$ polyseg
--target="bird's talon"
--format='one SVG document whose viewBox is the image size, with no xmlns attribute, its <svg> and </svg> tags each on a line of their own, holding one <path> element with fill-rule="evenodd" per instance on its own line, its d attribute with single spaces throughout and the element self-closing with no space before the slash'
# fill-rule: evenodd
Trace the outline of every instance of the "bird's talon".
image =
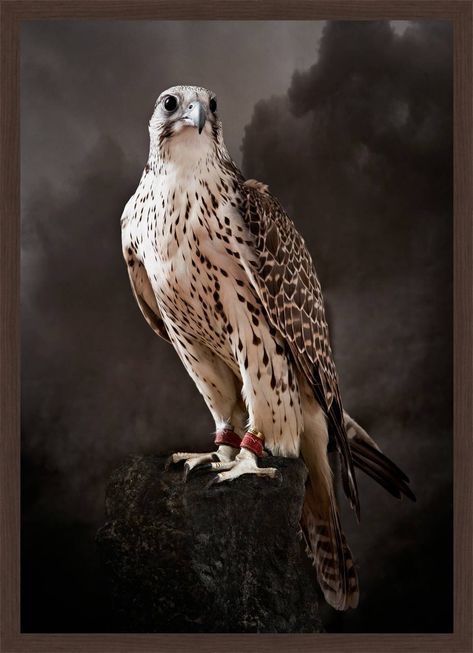
<svg viewBox="0 0 473 653">
<path fill-rule="evenodd" d="M 203 465 L 207 465 L 212 461 L 220 462 L 221 458 L 220 454 L 216 452 L 202 453 L 191 453 L 177 452 L 168 457 L 163 468 L 167 471 L 174 465 L 182 463 L 184 464 L 184 480 L 186 480 L 188 475 L 195 469 L 199 468 Z M 207 466 L 203 469 L 210 469 Z"/>
<path fill-rule="evenodd" d="M 202 463 L 192 468 L 189 467 L 187 474 L 188 475 L 195 476 L 200 474 L 205 473 L 212 469 L 212 463 Z"/>
<path fill-rule="evenodd" d="M 221 475 L 217 474 L 211 478 L 205 486 L 205 489 L 209 489 L 212 486 L 220 482 L 219 476 Z"/>
<path fill-rule="evenodd" d="M 172 455 L 168 457 L 165 463 L 164 470 L 167 471 L 169 470 L 174 461 L 173 460 L 173 455 Z"/>
</svg>

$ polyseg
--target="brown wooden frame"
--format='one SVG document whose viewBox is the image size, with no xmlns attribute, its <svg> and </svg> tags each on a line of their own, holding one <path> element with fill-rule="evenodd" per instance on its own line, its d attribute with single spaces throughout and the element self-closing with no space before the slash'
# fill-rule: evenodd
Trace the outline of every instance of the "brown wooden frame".
<svg viewBox="0 0 473 653">
<path fill-rule="evenodd" d="M 199 0 L 1 0 L 1 146 L 0 291 L 1 331 L 0 341 L 1 433 L 0 447 L 1 647 L 3 652 L 52 651 L 76 652 L 140 651 L 183 652 L 188 651 L 238 653 L 246 651 L 341 651 L 364 652 L 425 651 L 431 653 L 467 653 L 472 651 L 472 462 L 473 413 L 472 408 L 473 331 L 472 196 L 473 180 L 472 157 L 472 0 Z M 20 526 L 20 290 L 20 171 L 19 134 L 19 62 L 20 20 L 45 20 L 64 19 L 245 20 L 406 19 L 439 19 L 452 21 L 454 28 L 454 552 L 454 632 L 450 634 L 359 634 L 355 635 L 323 634 L 211 634 L 21 634 L 20 629 L 20 561 L 19 548 Z"/>
</svg>

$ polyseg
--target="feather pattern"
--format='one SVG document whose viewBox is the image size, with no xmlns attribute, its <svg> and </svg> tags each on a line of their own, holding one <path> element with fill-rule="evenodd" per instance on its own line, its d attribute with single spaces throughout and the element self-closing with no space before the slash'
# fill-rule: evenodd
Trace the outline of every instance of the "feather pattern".
<svg viewBox="0 0 473 653">
<path fill-rule="evenodd" d="M 373 439 L 349 416 L 345 412 L 345 421 L 354 465 L 369 476 L 388 491 L 393 496 L 400 499 L 403 495 L 413 501 L 417 501 L 415 495 L 409 486 L 410 481 L 407 475 L 389 458 L 383 453 Z"/>
<path fill-rule="evenodd" d="M 305 375 L 317 400 L 327 416 L 330 437 L 340 456 L 344 491 L 359 518 L 359 498 L 351 451 L 346 432 L 336 370 L 329 341 L 328 328 L 325 316 L 321 289 L 311 257 L 303 239 L 277 200 L 268 191 L 256 186 L 254 180 L 243 183 L 241 213 L 248 229 L 254 238 L 254 246 L 259 258 L 252 265 L 251 273 L 259 296 L 269 320 L 287 342 L 296 365 Z"/>
<path fill-rule="evenodd" d="M 340 520 L 334 496 L 330 496 L 327 501 L 321 501 L 320 491 L 315 492 L 309 483 L 306 490 L 301 518 L 301 527 L 305 542 L 308 556 L 312 559 L 320 586 L 328 603 L 337 610 L 344 610 L 357 607 L 359 599 L 358 578 L 354 562 L 341 527 Z"/>
<path fill-rule="evenodd" d="M 311 257 L 300 234 L 265 184 L 254 180 L 245 180 L 225 149 L 214 93 L 200 87 L 175 86 L 160 94 L 150 124 L 150 155 L 137 189 L 126 205 L 122 218 L 122 245 L 134 296 L 148 324 L 157 334 L 171 342 L 209 407 L 217 428 L 230 422 L 243 432 L 246 428 L 244 411 L 248 411 L 248 424 L 265 433 L 267 449 L 284 456 L 302 456 L 310 472 L 300 521 L 325 597 L 337 610 L 357 606 L 358 584 L 354 562 L 342 531 L 327 451 L 334 448 L 340 453 L 343 488 L 359 517 L 359 503 L 354 464 L 396 496 L 413 496 L 406 476 L 383 454 L 367 433 L 343 411 L 320 287 Z M 224 481 L 246 472 L 236 461 L 235 467 L 221 475 Z M 174 109 L 167 109 L 166 100 L 173 97 Z M 261 472 L 255 463 L 252 473 Z"/>
<path fill-rule="evenodd" d="M 168 342 L 170 342 L 170 338 L 164 322 L 160 314 L 156 301 L 145 267 L 133 256 L 133 250 L 130 248 L 125 254 L 128 265 L 128 271 L 130 283 L 134 297 L 146 321 L 155 332 L 158 335 Z"/>
</svg>

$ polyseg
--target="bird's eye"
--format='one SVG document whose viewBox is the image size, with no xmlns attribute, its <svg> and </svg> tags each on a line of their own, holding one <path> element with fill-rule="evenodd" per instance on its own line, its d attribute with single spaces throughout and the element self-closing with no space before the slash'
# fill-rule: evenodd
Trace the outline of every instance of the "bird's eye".
<svg viewBox="0 0 473 653">
<path fill-rule="evenodd" d="M 177 99 L 176 97 L 172 95 L 168 95 L 164 100 L 164 107 L 166 111 L 171 112 L 175 111 L 177 107 Z"/>
<path fill-rule="evenodd" d="M 216 98 L 211 98 L 209 105 L 210 111 L 213 113 L 215 113 L 217 109 L 217 102 Z"/>
</svg>

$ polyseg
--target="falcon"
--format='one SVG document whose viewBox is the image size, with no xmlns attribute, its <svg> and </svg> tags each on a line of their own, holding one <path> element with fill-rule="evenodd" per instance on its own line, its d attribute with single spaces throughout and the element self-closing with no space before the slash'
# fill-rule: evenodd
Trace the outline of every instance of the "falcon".
<svg viewBox="0 0 473 653">
<path fill-rule="evenodd" d="M 343 409 L 319 281 L 306 244 L 283 208 L 264 183 L 245 178 L 231 158 L 224 143 L 215 94 L 201 87 L 180 85 L 168 89 L 159 96 L 149 123 L 150 150 L 137 190 L 126 205 L 121 219 L 123 252 L 134 297 L 150 327 L 173 346 L 211 412 L 216 427 L 213 451 L 206 453 L 177 452 L 170 457 L 173 464 L 183 461 L 186 475 L 199 469 L 214 473 L 209 484 L 226 482 L 245 474 L 277 478 L 278 469 L 257 464 L 264 455 L 302 457 L 309 471 L 300 525 L 326 601 L 340 611 L 357 605 L 359 596 L 357 572 L 340 523 L 329 451 L 338 452 L 344 492 L 359 519 L 360 509 L 355 467 L 361 469 L 398 498 L 404 495 L 414 500 L 407 476 L 383 454 L 375 442 Z"/>
</svg>

